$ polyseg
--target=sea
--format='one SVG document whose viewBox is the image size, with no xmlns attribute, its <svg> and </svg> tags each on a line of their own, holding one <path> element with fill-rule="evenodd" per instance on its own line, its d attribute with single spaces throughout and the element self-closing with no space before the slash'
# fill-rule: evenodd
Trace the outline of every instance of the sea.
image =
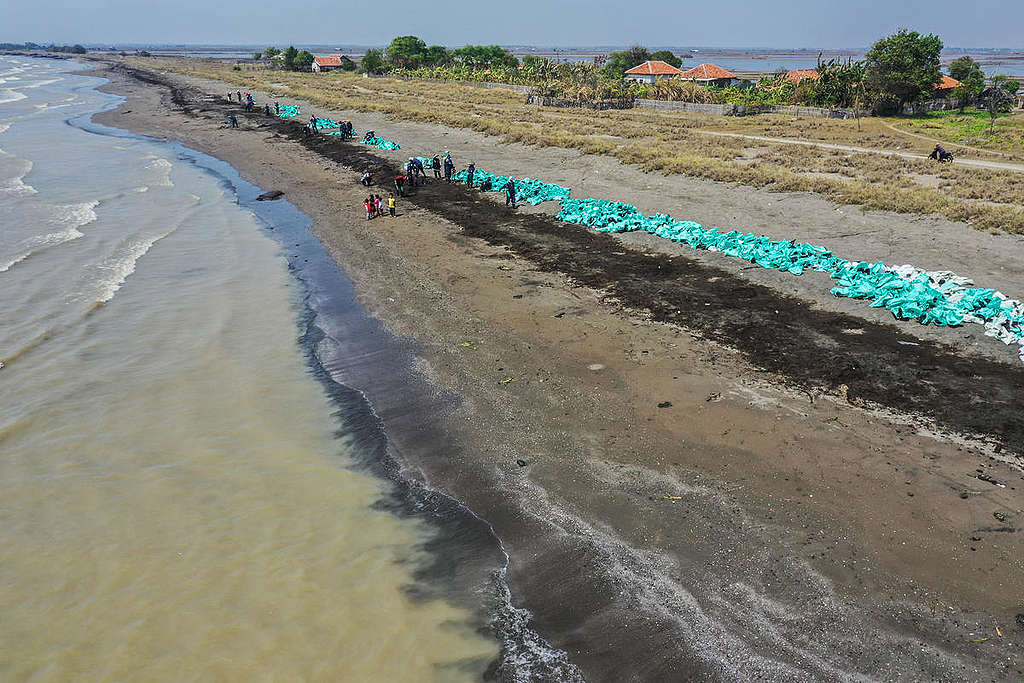
<svg viewBox="0 0 1024 683">
<path fill-rule="evenodd" d="M 485 521 L 417 481 L 393 457 L 386 426 L 361 392 L 338 381 L 348 367 L 382 380 L 409 346 L 393 339 L 359 305 L 351 283 L 314 240 L 309 219 L 285 201 L 258 202 L 261 189 L 245 182 L 231 166 L 181 145 L 100 126 L 90 118 L 122 100 L 97 89 L 105 80 L 76 72 L 85 64 L 0 55 L 0 586 L 0 680 L 248 680 L 403 681 L 520 680 L 574 677 L 571 665 L 529 628 L 529 614 L 514 607 L 502 577 L 507 557 Z M 452 557 L 475 557 L 472 568 L 454 567 Z M 373 354 L 355 346 L 373 334 Z"/>
</svg>

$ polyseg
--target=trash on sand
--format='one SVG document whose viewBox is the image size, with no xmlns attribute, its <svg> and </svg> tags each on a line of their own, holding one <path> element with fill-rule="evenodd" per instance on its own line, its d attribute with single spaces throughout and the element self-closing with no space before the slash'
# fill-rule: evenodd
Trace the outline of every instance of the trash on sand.
<svg viewBox="0 0 1024 683">
<path fill-rule="evenodd" d="M 671 401 L 665 401 L 658 404 L 657 405 L 658 408 L 667 408 L 672 406 L 673 405 Z"/>
<path fill-rule="evenodd" d="M 478 343 L 474 341 L 468 341 L 459 344 L 460 347 L 464 347 L 469 348 L 473 347 Z"/>
<path fill-rule="evenodd" d="M 988 475 L 984 474 L 977 474 L 976 478 L 1002 488 L 1006 488 L 1006 485 L 1001 483 Z"/>
<path fill-rule="evenodd" d="M 712 392 L 706 397 L 706 402 L 713 402 L 717 401 L 721 399 L 721 392 Z"/>
<path fill-rule="evenodd" d="M 969 642 L 974 643 L 979 643 L 988 641 L 991 638 L 987 637 L 982 637 L 984 638 L 979 638 L 970 640 Z"/>
<path fill-rule="evenodd" d="M 528 464 L 525 460 L 521 459 L 516 459 L 516 464 L 520 467 L 524 467 Z"/>
<path fill-rule="evenodd" d="M 674 496 L 665 494 L 663 497 L 664 500 L 668 500 L 675 501 L 682 500 L 682 496 Z"/>
<path fill-rule="evenodd" d="M 278 190 L 272 190 L 261 194 L 255 199 L 258 201 L 271 201 L 275 200 L 286 194 L 282 191 Z"/>
<path fill-rule="evenodd" d="M 502 380 L 501 380 L 500 384 L 505 385 L 510 383 L 520 381 L 516 378 L 508 377 Z"/>
</svg>

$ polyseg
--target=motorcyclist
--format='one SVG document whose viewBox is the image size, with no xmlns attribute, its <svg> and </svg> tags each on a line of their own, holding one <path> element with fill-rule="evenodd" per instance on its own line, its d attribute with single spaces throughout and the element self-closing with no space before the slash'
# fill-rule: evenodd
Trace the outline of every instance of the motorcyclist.
<svg viewBox="0 0 1024 683">
<path fill-rule="evenodd" d="M 934 160 L 941 161 L 949 154 L 940 144 L 937 144 L 929 156 L 929 158 Z"/>
</svg>

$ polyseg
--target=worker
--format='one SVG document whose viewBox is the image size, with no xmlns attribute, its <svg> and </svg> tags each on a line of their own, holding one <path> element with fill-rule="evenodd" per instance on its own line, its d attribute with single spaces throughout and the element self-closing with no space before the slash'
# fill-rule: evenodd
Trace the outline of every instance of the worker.
<svg viewBox="0 0 1024 683">
<path fill-rule="evenodd" d="M 236 117 L 234 114 L 230 114 L 228 117 L 230 123 L 230 127 L 233 128 L 238 128 L 238 122 Z"/>
<path fill-rule="evenodd" d="M 466 172 L 467 174 L 467 183 L 468 187 L 473 187 L 473 183 L 475 171 L 475 163 L 471 162 L 467 168 Z"/>
<path fill-rule="evenodd" d="M 514 180 L 510 177 L 502 188 L 506 194 L 506 206 L 511 206 L 513 209 L 516 208 L 516 192 Z"/>
<path fill-rule="evenodd" d="M 436 154 L 431 161 L 435 179 L 439 179 L 442 177 L 441 164 L 439 157 Z"/>
<path fill-rule="evenodd" d="M 407 179 L 405 175 L 400 174 L 395 177 L 394 182 L 395 186 L 399 193 L 399 196 L 405 197 L 405 184 Z"/>
<path fill-rule="evenodd" d="M 451 159 L 449 155 L 446 154 L 444 158 L 444 175 L 445 179 L 448 183 L 452 183 L 452 177 L 454 170 L 454 164 Z"/>
</svg>

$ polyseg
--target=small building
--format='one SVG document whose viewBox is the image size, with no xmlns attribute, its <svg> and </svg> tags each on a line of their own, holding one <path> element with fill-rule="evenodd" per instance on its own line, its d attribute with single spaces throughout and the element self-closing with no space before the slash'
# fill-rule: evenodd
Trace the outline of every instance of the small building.
<svg viewBox="0 0 1024 683">
<path fill-rule="evenodd" d="M 962 85 L 961 82 L 951 77 L 941 73 L 941 79 L 935 88 L 935 95 L 939 98 L 944 98 L 950 96 L 954 89 Z"/>
<path fill-rule="evenodd" d="M 785 78 L 794 85 L 798 85 L 803 80 L 808 79 L 813 80 L 817 80 L 821 77 L 816 69 L 803 69 L 790 71 L 785 76 Z"/>
<path fill-rule="evenodd" d="M 337 54 L 326 56 L 316 56 L 311 66 L 311 72 L 326 72 L 336 70 L 342 68 L 342 56 Z"/>
<path fill-rule="evenodd" d="M 715 64 L 705 63 L 696 66 L 682 73 L 680 78 L 705 85 L 714 85 L 724 87 L 729 86 L 733 80 L 738 78 L 736 75 Z"/>
<path fill-rule="evenodd" d="M 682 77 L 682 71 L 663 61 L 655 60 L 653 61 L 647 61 L 625 72 L 624 80 L 629 80 L 648 84 L 652 84 L 659 80 L 666 80 Z"/>
</svg>

